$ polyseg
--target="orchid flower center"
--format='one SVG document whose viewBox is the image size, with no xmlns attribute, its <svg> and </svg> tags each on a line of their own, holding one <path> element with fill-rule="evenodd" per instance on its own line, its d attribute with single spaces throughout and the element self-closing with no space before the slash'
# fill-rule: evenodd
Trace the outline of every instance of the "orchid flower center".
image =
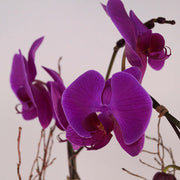
<svg viewBox="0 0 180 180">
<path fill-rule="evenodd" d="M 90 114 L 84 119 L 83 123 L 83 127 L 88 131 L 89 131 L 104 130 L 104 126 L 103 125 L 100 121 L 98 117 L 99 116 L 97 115 L 101 113 L 92 113 Z"/>
</svg>

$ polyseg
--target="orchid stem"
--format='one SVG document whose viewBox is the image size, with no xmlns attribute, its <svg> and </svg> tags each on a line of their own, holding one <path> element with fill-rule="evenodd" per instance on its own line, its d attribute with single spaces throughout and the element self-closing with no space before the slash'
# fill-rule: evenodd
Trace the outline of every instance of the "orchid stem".
<svg viewBox="0 0 180 180">
<path fill-rule="evenodd" d="M 176 133 L 179 139 L 180 139 L 180 131 L 179 132 L 178 127 L 180 129 L 180 121 L 179 121 L 173 116 L 168 112 L 167 111 L 164 115 L 169 122 Z M 153 108 L 155 109 L 159 106 L 161 105 L 151 96 L 150 96 L 153 102 Z"/>
<path fill-rule="evenodd" d="M 108 80 L 112 69 L 112 67 L 114 63 L 114 61 L 119 50 L 121 48 L 125 45 L 125 40 L 123 39 L 119 39 L 121 40 L 117 41 L 116 45 L 113 49 L 113 52 L 110 62 L 107 72 L 105 80 Z"/>
<path fill-rule="evenodd" d="M 112 57 L 108 68 L 105 80 L 108 80 L 110 75 L 110 73 L 112 69 L 112 67 L 114 63 L 115 58 L 119 49 L 119 47 L 115 46 L 114 49 Z"/>
<path fill-rule="evenodd" d="M 121 67 L 121 71 L 124 71 L 126 68 L 126 58 L 125 51 L 124 49 L 122 60 Z"/>
<path fill-rule="evenodd" d="M 80 180 L 80 178 L 77 172 L 76 159 L 77 155 L 82 149 L 81 147 L 80 150 L 79 149 L 77 154 L 76 151 L 74 151 L 72 146 L 70 142 L 68 141 L 67 140 L 67 145 L 68 157 L 69 175 L 68 180 Z"/>
<path fill-rule="evenodd" d="M 174 168 L 172 169 L 180 170 L 180 167 L 175 165 L 170 165 L 166 166 L 163 170 L 164 173 L 166 173 L 169 168 Z"/>
</svg>

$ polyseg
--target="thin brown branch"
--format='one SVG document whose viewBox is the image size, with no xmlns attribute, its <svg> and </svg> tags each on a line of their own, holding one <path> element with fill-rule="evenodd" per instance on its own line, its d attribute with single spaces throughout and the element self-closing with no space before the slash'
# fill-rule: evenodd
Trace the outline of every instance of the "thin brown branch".
<svg viewBox="0 0 180 180">
<path fill-rule="evenodd" d="M 124 49 L 123 53 L 121 67 L 121 71 L 124 71 L 126 68 L 126 56 L 125 51 Z"/>
<path fill-rule="evenodd" d="M 35 165 L 38 160 L 40 151 L 40 147 L 43 136 L 44 132 L 44 128 L 43 130 L 42 128 L 40 138 L 38 145 L 36 156 L 33 162 L 33 163 L 30 173 L 29 180 L 31 180 L 31 179 L 33 176 L 33 170 Z"/>
<path fill-rule="evenodd" d="M 43 176 L 43 180 L 45 179 L 46 170 L 48 166 L 49 166 L 53 163 L 56 158 L 52 158 L 54 159 L 50 162 L 52 150 L 53 144 L 54 143 L 53 138 L 53 134 L 52 132 L 51 137 L 49 140 L 49 147 L 47 149 L 47 154 L 46 167 L 44 170 Z"/>
<path fill-rule="evenodd" d="M 162 138 L 160 131 L 160 126 L 161 118 L 159 118 L 157 132 L 158 132 L 158 136 L 157 151 L 158 157 L 161 163 L 161 170 L 165 169 L 164 168 L 164 146 Z M 160 152 L 160 147 L 161 147 L 162 152 L 162 156 Z"/>
<path fill-rule="evenodd" d="M 157 153 L 158 152 L 153 152 L 146 150 L 142 150 L 142 152 L 150 154 L 152 154 L 156 155 Z"/>
<path fill-rule="evenodd" d="M 36 174 L 32 180 L 35 180 L 39 175 L 40 174 Z"/>
<path fill-rule="evenodd" d="M 52 137 L 50 141 L 49 152 L 47 158 L 47 165 L 49 162 L 51 157 L 53 144 L 54 144 L 53 138 L 53 134 Z"/>
<path fill-rule="evenodd" d="M 158 139 L 153 137 L 148 136 L 146 135 L 145 137 L 150 140 L 157 142 L 158 142 Z M 169 150 L 166 146 L 161 143 L 160 144 L 168 153 L 169 151 Z"/>
<path fill-rule="evenodd" d="M 57 158 L 53 158 L 49 163 L 48 165 L 47 163 L 47 167 L 51 166 L 54 162 L 56 159 Z"/>
<path fill-rule="evenodd" d="M 122 168 L 122 170 L 133 176 L 146 180 L 147 180 L 147 179 L 141 176 L 131 172 L 128 170 L 124 168 Z"/>
<path fill-rule="evenodd" d="M 60 63 L 62 59 L 62 58 L 61 56 L 58 60 L 58 71 L 60 77 L 61 75 L 61 68 Z"/>
<path fill-rule="evenodd" d="M 175 165 L 176 165 L 174 158 L 173 153 L 171 148 L 169 148 L 169 154 L 172 161 L 172 164 Z M 173 169 L 173 174 L 175 177 L 175 169 Z"/>
<path fill-rule="evenodd" d="M 160 171 L 161 169 L 155 167 L 149 164 L 148 164 L 140 159 L 139 160 L 140 162 L 145 165 L 152 168 L 157 170 Z"/>
<path fill-rule="evenodd" d="M 43 172 L 44 174 L 47 167 L 47 158 L 49 147 L 51 140 L 52 136 L 53 138 L 53 133 L 55 129 L 55 124 L 54 126 L 50 128 L 48 139 L 46 144 L 44 141 L 44 146 L 45 144 L 44 149 L 44 153 L 42 165 L 41 169 L 39 173 L 39 180 L 41 180 L 43 175 Z"/>
<path fill-rule="evenodd" d="M 21 161 L 21 154 L 20 147 L 21 133 L 22 129 L 23 128 L 19 127 L 18 137 L 17 140 L 17 144 L 18 158 L 17 171 L 17 173 L 19 180 L 23 179 L 21 177 L 20 171 Z"/>
<path fill-rule="evenodd" d="M 161 162 L 155 157 L 154 159 L 156 163 L 160 166 L 161 166 Z"/>
<path fill-rule="evenodd" d="M 17 104 L 15 107 L 15 109 L 17 113 L 17 114 L 21 114 L 22 113 L 18 108 L 20 105 L 21 107 L 21 104 Z"/>
</svg>

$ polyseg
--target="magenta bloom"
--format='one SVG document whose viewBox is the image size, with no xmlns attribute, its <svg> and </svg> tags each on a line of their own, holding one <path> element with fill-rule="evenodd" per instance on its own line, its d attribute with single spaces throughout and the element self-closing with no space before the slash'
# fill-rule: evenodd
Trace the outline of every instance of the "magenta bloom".
<svg viewBox="0 0 180 180">
<path fill-rule="evenodd" d="M 66 131 L 66 136 L 67 140 L 71 142 L 73 146 L 74 149 L 78 149 L 83 146 L 84 146 L 89 150 L 102 148 L 104 146 L 108 143 L 112 136 L 112 135 L 105 136 L 104 133 L 105 132 L 99 132 L 95 134 L 88 138 L 85 138 L 78 135 L 72 128 L 69 124 L 64 113 L 61 102 L 62 102 L 62 95 L 65 89 L 65 87 L 62 79 L 57 72 L 54 72 L 56 71 L 44 67 L 44 68 L 53 79 L 55 81 L 49 81 L 47 84 L 48 87 L 51 95 L 51 97 L 54 113 L 54 119 L 55 117 L 57 128 L 58 126 L 60 130 Z M 92 125 L 92 127 L 95 120 L 92 116 Z"/>
<path fill-rule="evenodd" d="M 68 123 L 64 114 L 64 112 L 62 108 L 61 102 L 63 91 L 64 93 L 65 87 L 63 81 L 59 74 L 53 70 L 49 69 L 50 68 L 43 67 L 46 71 L 53 79 L 55 81 L 51 81 L 47 82 L 47 85 L 49 89 L 52 103 L 54 114 L 54 119 L 56 120 L 56 124 L 59 128 L 60 129 L 65 131 L 67 129 Z"/>
<path fill-rule="evenodd" d="M 52 112 L 51 103 L 48 91 L 46 89 L 43 85 L 43 84 L 38 81 L 35 80 L 36 74 L 37 74 L 35 65 L 34 60 L 35 62 L 35 55 L 36 51 L 42 42 L 43 41 L 43 37 L 41 37 L 34 42 L 31 47 L 28 56 L 28 61 L 21 53 L 19 50 L 19 54 L 15 54 L 13 58 L 12 71 L 11 69 L 10 81 L 11 87 L 15 94 L 19 100 L 22 106 L 22 115 L 25 120 L 31 120 L 38 116 L 40 123 L 43 128 L 46 128 L 49 124 L 52 118 Z"/>
<path fill-rule="evenodd" d="M 132 66 L 135 66 L 140 68 L 142 73 L 142 78 L 144 74 L 146 69 L 147 61 L 152 68 L 156 70 L 160 70 L 163 66 L 165 62 L 165 61 L 170 55 L 167 54 L 167 50 L 165 47 L 165 41 L 162 35 L 161 35 L 157 33 L 152 33 L 152 31 L 145 26 L 137 17 L 132 10 L 129 15 L 127 14 L 123 4 L 120 0 L 109 0 L 107 4 L 107 6 L 103 6 L 105 10 L 117 28 L 125 40 L 126 42 L 126 46 L 125 51 L 127 58 L 129 62 Z"/>
<path fill-rule="evenodd" d="M 92 138 L 96 140 L 97 146 L 102 146 L 102 147 L 108 143 L 112 136 L 111 132 L 114 131 L 115 134 L 118 141 L 124 150 L 128 153 L 133 156 L 137 155 L 142 149 L 144 142 L 144 133 L 148 125 L 150 118 L 152 110 L 152 103 L 150 98 L 146 91 L 142 87 L 137 80 L 140 78 L 140 74 L 137 68 L 133 67 L 123 72 L 117 73 L 112 76 L 112 78 L 105 82 L 104 78 L 97 72 L 92 70 L 88 71 L 82 75 L 77 79 L 64 91 L 62 99 L 62 103 L 65 114 L 71 128 L 81 137 L 85 139 Z"/>
</svg>

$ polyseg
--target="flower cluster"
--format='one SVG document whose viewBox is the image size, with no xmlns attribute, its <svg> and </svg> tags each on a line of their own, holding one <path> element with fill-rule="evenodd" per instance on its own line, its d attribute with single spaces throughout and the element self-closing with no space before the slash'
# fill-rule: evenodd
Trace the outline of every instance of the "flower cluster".
<svg viewBox="0 0 180 180">
<path fill-rule="evenodd" d="M 21 114 L 25 120 L 31 120 L 38 116 L 41 126 L 47 128 L 53 118 L 55 119 L 56 125 L 60 130 L 65 131 L 67 140 L 72 143 L 74 150 L 84 146 L 89 150 L 97 150 L 107 145 L 112 137 L 112 132 L 114 132 L 116 139 L 124 150 L 132 156 L 139 154 L 143 148 L 144 140 L 144 134 L 148 126 L 150 120 L 152 109 L 152 101 L 149 95 L 141 85 L 142 80 L 146 69 L 147 61 L 151 67 L 157 70 L 162 68 L 165 61 L 169 56 L 165 47 L 165 41 L 161 34 L 154 33 L 145 26 L 136 16 L 132 10 L 129 18 L 122 3 L 120 0 L 109 0 L 106 6 L 103 6 L 106 12 L 118 29 L 126 42 L 125 51 L 127 58 L 132 67 L 123 71 L 114 74 L 106 81 L 99 72 L 92 70 L 87 71 L 81 75 L 66 88 L 60 75 L 55 71 L 46 67 L 42 68 L 51 76 L 52 80 L 45 83 L 36 79 L 35 54 L 43 39 L 43 37 L 36 40 L 31 46 L 27 60 L 20 52 L 14 55 L 10 80 L 11 86 L 15 94 L 19 100 L 22 106 Z"/>
</svg>

